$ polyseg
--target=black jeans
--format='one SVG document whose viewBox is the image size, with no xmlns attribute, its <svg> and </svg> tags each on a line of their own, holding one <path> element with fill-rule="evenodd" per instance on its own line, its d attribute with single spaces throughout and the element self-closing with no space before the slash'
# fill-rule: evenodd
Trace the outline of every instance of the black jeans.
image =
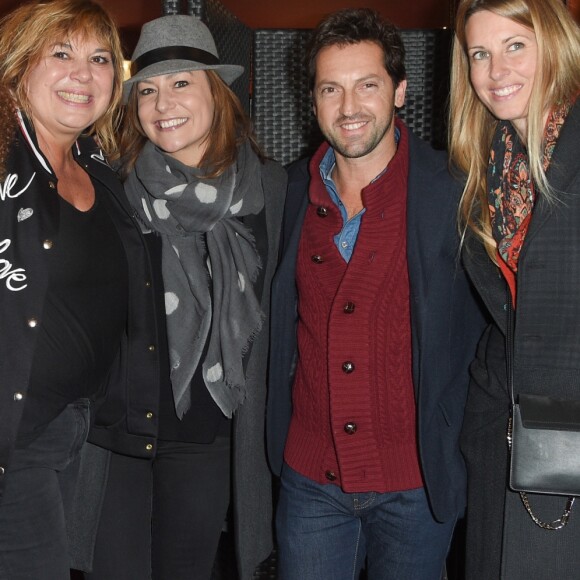
<svg viewBox="0 0 580 580">
<path fill-rule="evenodd" d="M 209 580 L 228 508 L 230 495 L 230 437 L 218 437 L 213 444 L 202 444 L 159 441 L 154 462 L 112 454 L 105 498 L 98 532 L 93 564 L 93 572 L 85 575 L 86 580 L 173 580 Z"/>
<path fill-rule="evenodd" d="M 47 426 L 45 431 L 25 448 L 15 450 L 6 477 L 5 493 L 0 503 L 0 580 L 70 580 L 67 532 L 65 519 L 68 503 L 73 501 L 80 449 L 87 438 L 89 423 L 89 400 L 82 399 L 67 406 L 65 410 Z"/>
</svg>

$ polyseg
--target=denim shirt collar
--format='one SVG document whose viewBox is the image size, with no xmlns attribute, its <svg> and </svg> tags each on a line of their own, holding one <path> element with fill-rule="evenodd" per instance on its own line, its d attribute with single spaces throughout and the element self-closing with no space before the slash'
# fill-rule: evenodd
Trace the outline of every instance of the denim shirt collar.
<svg viewBox="0 0 580 580">
<path fill-rule="evenodd" d="M 338 194 L 336 190 L 336 187 L 332 178 L 332 171 L 336 163 L 336 156 L 333 148 L 330 146 L 320 163 L 319 168 L 321 177 L 332 199 L 336 203 L 338 199 Z M 400 139 L 400 132 L 399 128 L 395 126 L 395 142 L 397 146 Z M 388 164 L 371 182 L 372 183 L 382 176 L 388 168 Z"/>
</svg>

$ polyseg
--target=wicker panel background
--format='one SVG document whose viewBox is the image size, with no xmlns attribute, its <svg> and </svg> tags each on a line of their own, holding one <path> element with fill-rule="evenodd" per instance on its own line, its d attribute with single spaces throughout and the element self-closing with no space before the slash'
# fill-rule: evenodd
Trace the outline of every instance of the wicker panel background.
<svg viewBox="0 0 580 580">
<path fill-rule="evenodd" d="M 304 71 L 303 58 L 310 31 L 300 30 L 256 30 L 254 41 L 254 67 L 252 111 L 254 124 L 260 142 L 268 154 L 284 164 L 311 153 L 320 142 L 321 138 L 310 104 L 307 76 Z"/>
<path fill-rule="evenodd" d="M 268 154 L 284 164 L 311 154 L 320 142 L 321 137 L 311 109 L 308 87 L 307 73 L 303 64 L 303 57 L 310 32 L 306 30 L 256 30 L 254 40 L 253 117 L 258 137 Z M 406 67 L 408 79 L 408 86 L 405 105 L 399 114 L 416 134 L 440 148 L 445 146 L 445 122 L 448 91 L 450 32 L 446 30 L 405 30 L 401 32 L 406 50 Z"/>
<path fill-rule="evenodd" d="M 253 39 L 253 31 L 242 23 L 217 0 L 188 0 L 184 7 L 182 0 L 164 0 L 162 5 L 164 14 L 188 13 L 197 16 L 207 25 L 213 35 L 221 62 L 231 64 L 238 64 L 244 66 L 244 73 L 231 86 L 248 113 L 250 113 L 250 82 Z"/>
</svg>

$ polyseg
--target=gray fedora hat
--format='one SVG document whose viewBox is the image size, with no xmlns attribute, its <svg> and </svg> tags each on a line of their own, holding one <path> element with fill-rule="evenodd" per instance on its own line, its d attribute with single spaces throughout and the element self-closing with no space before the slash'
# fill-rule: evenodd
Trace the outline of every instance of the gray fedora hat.
<svg viewBox="0 0 580 580">
<path fill-rule="evenodd" d="M 124 84 L 124 100 L 126 101 L 134 83 L 156 76 L 194 70 L 214 70 L 229 85 L 244 72 L 242 65 L 221 64 L 214 40 L 207 26 L 194 16 L 186 15 L 166 15 L 151 21 L 143 25 L 140 36 L 132 57 L 131 68 L 131 76 Z"/>
</svg>

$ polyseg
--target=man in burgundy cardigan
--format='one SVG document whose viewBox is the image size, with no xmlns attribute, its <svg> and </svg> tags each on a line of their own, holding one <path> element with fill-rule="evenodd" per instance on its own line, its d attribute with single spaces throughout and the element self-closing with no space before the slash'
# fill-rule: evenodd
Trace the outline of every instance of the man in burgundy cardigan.
<svg viewBox="0 0 580 580">
<path fill-rule="evenodd" d="M 280 580 L 356 579 L 365 562 L 369 580 L 439 580 L 456 520 L 465 508 L 465 470 L 457 443 L 467 391 L 469 367 L 484 321 L 458 259 L 458 240 L 455 216 L 460 187 L 447 173 L 446 158 L 415 137 L 395 115 L 395 108 L 403 106 L 406 86 L 403 43 L 395 28 L 368 9 L 348 9 L 325 18 L 314 32 L 309 58 L 313 108 L 326 141 L 309 161 L 298 162 L 290 170 L 281 261 L 273 286 L 268 425 L 268 445 L 272 469 L 282 480 L 276 519 Z"/>
</svg>

